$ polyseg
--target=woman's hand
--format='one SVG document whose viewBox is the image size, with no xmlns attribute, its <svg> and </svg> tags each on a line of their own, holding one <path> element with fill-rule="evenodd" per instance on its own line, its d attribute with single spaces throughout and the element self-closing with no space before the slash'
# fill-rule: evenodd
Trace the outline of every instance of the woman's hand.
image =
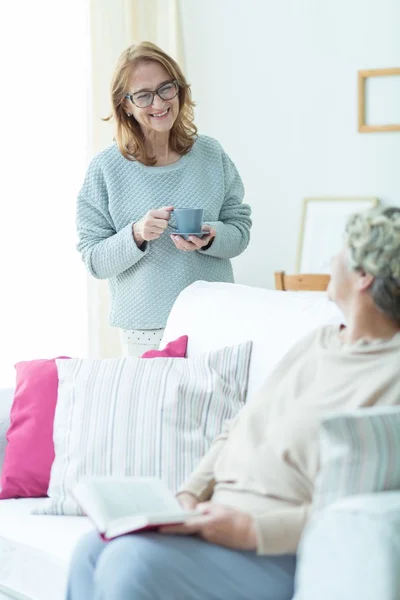
<svg viewBox="0 0 400 600">
<path fill-rule="evenodd" d="M 145 241 L 151 241 L 159 238 L 167 228 L 173 208 L 172 206 L 168 206 L 153 210 L 148 211 L 139 221 L 133 224 L 132 230 L 134 239 L 139 248 Z"/>
<path fill-rule="evenodd" d="M 183 492 L 177 495 L 177 497 L 178 502 L 179 502 L 183 509 L 188 510 L 192 510 L 197 506 L 198 502 L 197 498 L 193 495 L 187 492 Z"/>
<path fill-rule="evenodd" d="M 214 238 L 217 232 L 213 228 L 208 225 L 203 225 L 201 230 L 208 233 L 201 238 L 194 236 L 189 236 L 189 240 L 185 240 L 182 236 L 172 234 L 171 237 L 175 245 L 178 250 L 187 251 L 194 251 L 199 250 L 210 244 L 210 243 Z"/>
<path fill-rule="evenodd" d="M 192 535 L 196 534 L 208 542 L 234 549 L 240 550 L 255 551 L 257 547 L 257 543 L 256 534 L 252 517 L 248 514 L 232 508 L 208 502 L 199 504 L 195 507 L 203 512 L 202 516 L 195 517 L 187 521 L 184 525 L 168 526 L 160 528 L 160 532 L 165 534 L 188 535 Z"/>
</svg>

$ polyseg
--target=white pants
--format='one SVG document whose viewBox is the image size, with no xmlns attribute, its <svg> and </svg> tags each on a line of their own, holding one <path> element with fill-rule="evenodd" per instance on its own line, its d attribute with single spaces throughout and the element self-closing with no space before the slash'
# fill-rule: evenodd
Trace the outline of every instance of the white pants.
<svg viewBox="0 0 400 600">
<path fill-rule="evenodd" d="M 125 356 L 130 356 L 139 357 L 147 351 L 151 350 L 158 349 L 165 329 L 147 330 L 128 330 L 120 329 L 120 335 L 123 354 Z"/>
</svg>

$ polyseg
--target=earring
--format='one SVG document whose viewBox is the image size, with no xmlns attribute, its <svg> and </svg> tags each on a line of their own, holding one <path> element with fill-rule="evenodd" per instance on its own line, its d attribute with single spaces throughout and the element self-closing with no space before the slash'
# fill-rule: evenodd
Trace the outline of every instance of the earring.
<svg viewBox="0 0 400 600">
<path fill-rule="evenodd" d="M 131 117 L 132 116 L 131 113 L 128 112 L 126 113 L 128 117 Z"/>
</svg>

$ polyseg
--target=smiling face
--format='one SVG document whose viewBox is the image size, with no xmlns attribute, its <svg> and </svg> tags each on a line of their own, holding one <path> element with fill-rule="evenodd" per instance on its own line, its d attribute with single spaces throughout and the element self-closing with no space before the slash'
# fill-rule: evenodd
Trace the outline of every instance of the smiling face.
<svg viewBox="0 0 400 600">
<path fill-rule="evenodd" d="M 179 95 L 169 100 L 162 99 L 156 93 L 152 105 L 145 108 L 139 108 L 127 98 L 125 106 L 127 112 L 131 113 L 139 124 L 144 134 L 155 133 L 166 133 L 170 131 L 179 113 Z M 171 82 L 172 78 L 166 70 L 160 63 L 153 61 L 142 61 L 133 69 L 129 82 L 128 94 L 133 94 L 144 93 L 149 91 L 153 92 L 162 86 Z"/>
</svg>

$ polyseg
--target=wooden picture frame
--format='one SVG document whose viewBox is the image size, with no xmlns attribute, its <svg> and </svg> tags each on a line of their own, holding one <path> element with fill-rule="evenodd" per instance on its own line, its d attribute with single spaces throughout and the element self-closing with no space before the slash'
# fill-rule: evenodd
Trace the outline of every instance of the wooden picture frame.
<svg viewBox="0 0 400 600">
<path fill-rule="evenodd" d="M 400 123 L 371 125 L 366 123 L 366 82 L 368 78 L 377 77 L 383 77 L 400 76 L 400 68 L 386 68 L 382 69 L 362 70 L 358 72 L 358 131 L 362 133 L 371 132 L 389 132 L 400 131 Z"/>
<path fill-rule="evenodd" d="M 297 273 L 308 274 L 330 274 L 331 259 L 340 248 L 347 220 L 351 214 L 364 211 L 375 207 L 380 203 L 377 197 L 314 197 L 304 199 L 301 220 L 296 265 Z"/>
</svg>

